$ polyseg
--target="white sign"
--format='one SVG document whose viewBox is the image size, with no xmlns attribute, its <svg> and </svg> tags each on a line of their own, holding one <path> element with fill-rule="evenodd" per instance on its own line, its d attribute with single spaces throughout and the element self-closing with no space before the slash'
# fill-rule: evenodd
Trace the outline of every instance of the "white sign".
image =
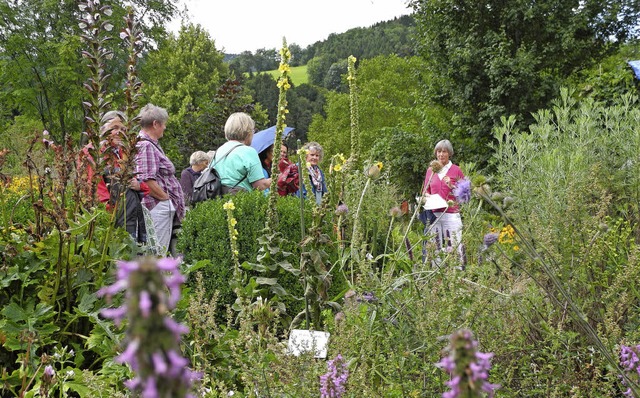
<svg viewBox="0 0 640 398">
<path fill-rule="evenodd" d="M 300 330 L 292 330 L 289 337 L 288 346 L 288 353 L 298 356 L 303 353 L 309 352 L 313 352 L 315 358 L 326 358 L 327 354 L 328 339 L 331 333 L 318 331 Z"/>
</svg>

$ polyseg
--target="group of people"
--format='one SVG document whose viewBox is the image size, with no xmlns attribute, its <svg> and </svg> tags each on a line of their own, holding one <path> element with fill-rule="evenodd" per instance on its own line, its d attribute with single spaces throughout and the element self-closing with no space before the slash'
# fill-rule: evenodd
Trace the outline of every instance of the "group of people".
<svg viewBox="0 0 640 398">
<path fill-rule="evenodd" d="M 195 151 L 190 158 L 190 166 L 181 172 L 180 181 L 176 176 L 176 169 L 161 147 L 159 140 L 163 137 L 169 116 L 166 110 L 149 103 L 138 114 L 140 130 L 136 147 L 135 176 L 127 184 L 124 205 L 118 207 L 117 225 L 125 227 L 130 234 L 140 242 L 146 242 L 148 232 L 145 227 L 144 208 L 148 211 L 157 245 L 175 255 L 171 245 L 177 227 L 181 224 L 190 203 L 195 181 L 207 167 L 215 168 L 221 179 L 224 194 L 233 194 L 240 191 L 267 190 L 271 185 L 271 169 L 273 157 L 273 144 L 259 154 L 251 145 L 255 129 L 255 122 L 248 114 L 240 112 L 231 114 L 225 123 L 224 131 L 227 141 L 214 152 Z M 306 145 L 311 191 L 318 205 L 327 190 L 324 175 L 318 165 L 322 158 L 322 146 L 313 142 Z M 298 166 L 288 160 L 286 146 L 281 146 L 280 174 L 277 186 L 279 195 L 299 194 Z M 98 198 L 109 207 L 115 206 L 115 198 L 121 197 L 120 185 L 110 181 L 109 176 L 118 171 L 118 162 L 111 162 L 105 169 L 104 177 L 98 188 Z M 126 117 L 122 112 L 112 111 L 103 115 L 101 133 L 116 137 L 126 130 Z M 110 139 L 108 147 L 103 148 L 103 153 L 121 155 L 119 139 Z M 305 196 L 307 191 L 303 183 L 302 191 Z"/>
<path fill-rule="evenodd" d="M 268 190 L 272 182 L 271 173 L 274 145 L 270 145 L 259 153 L 251 146 L 256 124 L 248 114 L 240 112 L 230 115 L 224 127 L 226 142 L 214 152 L 195 151 L 190 158 L 190 166 L 181 172 L 180 181 L 176 176 L 176 169 L 158 142 L 163 137 L 169 116 L 166 110 L 149 103 L 139 113 L 140 131 L 138 135 L 135 174 L 126 187 L 110 179 L 117 172 L 123 156 L 117 136 L 125 131 L 126 116 L 120 111 L 107 112 L 102 118 L 101 132 L 115 138 L 106 141 L 112 144 L 102 150 L 105 158 L 118 159 L 105 168 L 104 176 L 97 189 L 99 199 L 111 208 L 116 206 L 116 199 L 124 195 L 125 205 L 117 207 L 116 223 L 126 228 L 129 233 L 141 243 L 147 240 L 149 223 L 145 223 L 143 206 L 148 210 L 157 246 L 171 251 L 172 236 L 184 217 L 190 201 L 195 182 L 206 167 L 214 167 L 220 176 L 224 194 L 233 194 L 240 191 Z M 438 167 L 430 165 L 427 169 L 422 190 L 423 197 L 438 195 L 448 203 L 452 203 L 441 208 L 429 209 L 424 212 L 425 233 L 433 236 L 436 252 L 457 250 L 462 269 L 466 263 L 462 234 L 462 223 L 458 206 L 453 192 L 456 184 L 465 177 L 459 167 L 450 161 L 454 153 L 451 142 L 443 140 L 436 144 L 434 151 Z M 310 191 L 316 203 L 320 204 L 327 187 L 325 176 L 319 165 L 323 157 L 323 148 L 316 141 L 305 144 Z M 279 175 L 277 186 L 279 195 L 309 195 L 304 183 L 300 189 L 298 183 L 298 165 L 290 161 L 287 156 L 288 148 L 282 144 L 280 151 Z"/>
</svg>

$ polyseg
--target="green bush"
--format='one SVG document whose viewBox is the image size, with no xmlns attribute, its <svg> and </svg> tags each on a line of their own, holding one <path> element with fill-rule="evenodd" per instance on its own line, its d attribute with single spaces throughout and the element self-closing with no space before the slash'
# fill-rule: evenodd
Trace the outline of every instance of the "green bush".
<svg viewBox="0 0 640 398">
<path fill-rule="evenodd" d="M 226 214 L 223 205 L 226 200 L 212 200 L 200 204 L 188 213 L 183 222 L 182 232 L 178 241 L 178 250 L 184 254 L 184 260 L 188 265 L 203 260 L 210 260 L 210 265 L 198 271 L 203 274 L 204 286 L 208 294 L 212 296 L 215 291 L 219 291 L 219 302 L 224 305 L 233 304 L 234 296 L 229 283 L 233 273 L 233 261 L 231 256 Z M 255 262 L 260 246 L 257 239 L 263 235 L 268 203 L 268 197 L 259 192 L 237 194 L 233 199 L 235 207 L 234 214 L 237 219 L 239 262 Z M 294 254 L 288 258 L 294 267 L 299 267 L 301 234 L 300 221 L 300 203 L 298 197 L 278 197 L 277 204 L 278 224 L 276 229 L 283 234 L 286 243 L 280 249 Z M 297 297 L 302 296 L 302 287 L 298 279 L 289 273 L 282 272 L 278 280 L 286 291 Z M 304 307 L 301 301 L 293 300 L 285 300 L 289 315 L 294 315 Z M 305 201 L 305 222 L 306 228 L 310 227 L 313 208 L 311 201 Z M 344 288 L 343 283 L 337 283 L 340 279 L 334 277 L 334 286 L 331 290 L 332 293 Z M 329 233 L 333 225 L 327 221 L 324 230 Z M 328 247 L 329 252 L 334 249 Z"/>
</svg>

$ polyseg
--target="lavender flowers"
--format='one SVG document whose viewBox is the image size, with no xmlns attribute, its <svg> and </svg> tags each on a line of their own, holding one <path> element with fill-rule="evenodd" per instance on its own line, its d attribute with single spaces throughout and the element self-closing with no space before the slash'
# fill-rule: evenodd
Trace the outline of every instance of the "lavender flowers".
<svg viewBox="0 0 640 398">
<path fill-rule="evenodd" d="M 137 376 L 124 384 L 143 398 L 194 397 L 189 392 L 193 381 L 200 380 L 200 375 L 187 368 L 189 361 L 181 356 L 179 346 L 182 335 L 188 333 L 188 328 L 174 321 L 169 315 L 169 311 L 174 309 L 180 297 L 180 286 L 185 280 L 178 270 L 179 260 L 168 258 L 159 259 L 144 258 L 137 262 L 118 262 L 117 280 L 113 285 L 102 288 L 97 294 L 106 296 L 109 300 L 120 291 L 125 291 L 125 303 L 119 308 L 102 310 L 102 315 L 115 321 L 118 325 L 126 318 L 129 322 L 127 330 L 126 348 L 114 361 L 129 364 Z"/>
<path fill-rule="evenodd" d="M 471 181 L 467 178 L 463 178 L 457 182 L 453 190 L 453 193 L 458 203 L 463 204 L 469 202 L 471 198 Z"/>
<path fill-rule="evenodd" d="M 637 373 L 640 377 L 640 359 L 638 355 L 640 351 L 640 345 L 634 346 L 628 346 L 622 345 L 620 355 L 620 363 L 624 371 L 628 373 Z M 623 377 L 623 384 L 629 388 L 622 395 L 629 397 L 635 397 L 631 387 L 630 387 Z"/>
<path fill-rule="evenodd" d="M 329 360 L 327 364 L 328 372 L 320 377 L 321 391 L 320 398 L 340 398 L 344 393 L 346 388 L 346 384 L 349 374 L 346 363 L 341 354 L 338 354 L 333 360 Z"/>
<path fill-rule="evenodd" d="M 494 384 L 488 383 L 488 373 L 491 367 L 490 360 L 493 356 L 493 353 L 483 353 L 476 351 L 478 343 L 474 339 L 471 331 L 467 330 L 459 330 L 450 335 L 450 344 L 448 348 L 448 355 L 443 358 L 437 365 L 446 371 L 451 376 L 451 380 L 446 383 L 450 390 L 442 394 L 442 398 L 473 397 L 480 397 L 485 395 L 490 398 L 494 396 L 495 390 L 501 386 Z"/>
</svg>

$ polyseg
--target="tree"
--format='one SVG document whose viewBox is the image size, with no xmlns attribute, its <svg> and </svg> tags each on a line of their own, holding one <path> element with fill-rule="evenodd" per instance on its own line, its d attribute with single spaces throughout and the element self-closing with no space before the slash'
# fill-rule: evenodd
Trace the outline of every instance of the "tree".
<svg viewBox="0 0 640 398">
<path fill-rule="evenodd" d="M 528 125 L 532 120 L 531 112 L 546 106 L 556 94 L 563 80 L 573 72 L 591 65 L 616 49 L 619 45 L 637 34 L 638 15 L 640 4 L 632 0 L 616 0 L 564 1 L 546 0 L 531 2 L 509 2 L 490 0 L 412 0 L 417 26 L 417 44 L 434 77 L 434 85 L 429 88 L 430 94 L 444 105 L 456 111 L 456 140 L 472 148 L 480 160 L 486 160 L 486 144 L 491 140 L 491 129 L 501 116 L 515 114 L 522 125 Z"/>
<path fill-rule="evenodd" d="M 168 128 L 171 133 L 163 146 L 177 163 L 184 163 L 178 160 L 188 158 L 194 150 L 202 150 L 201 146 L 211 147 L 214 143 L 202 141 L 195 141 L 186 137 L 194 137 L 191 130 L 197 125 L 206 132 L 211 130 L 194 121 L 202 116 L 207 120 L 206 115 L 200 115 L 204 110 L 210 108 L 216 94 L 229 74 L 227 66 L 223 61 L 223 54 L 216 49 L 215 44 L 208 33 L 200 25 L 188 24 L 181 27 L 177 35 L 171 34 L 164 40 L 160 41 L 157 50 L 149 53 L 140 73 L 142 80 L 146 83 L 143 90 L 146 100 L 167 109 L 170 116 Z"/>
<path fill-rule="evenodd" d="M 357 82 L 359 89 L 359 125 L 361 133 L 361 157 L 365 159 L 380 160 L 386 164 L 392 179 L 403 193 L 420 191 L 419 185 L 427 166 L 426 160 L 431 159 L 431 150 L 439 139 L 450 138 L 448 128 L 449 112 L 430 102 L 424 102 L 421 85 L 417 83 L 429 84 L 430 78 L 425 72 L 424 61 L 417 57 L 403 58 L 396 56 L 380 56 L 369 60 L 362 60 L 357 71 Z M 349 154 L 350 149 L 350 121 L 349 94 L 328 92 L 326 96 L 326 118 L 315 114 L 309 130 L 309 139 L 319 142 L 325 148 L 325 159 L 337 153 Z"/>
<path fill-rule="evenodd" d="M 80 40 L 81 29 L 78 24 L 79 8 L 76 0 L 48 1 L 32 0 L 16 1 L 0 0 L 0 58 L 3 64 L 0 70 L 0 97 L 2 108 L 11 110 L 12 116 L 23 115 L 40 121 L 41 128 L 49 130 L 54 140 L 61 142 L 68 134 L 82 131 L 84 112 L 82 106 L 83 95 L 82 84 L 88 75 L 85 63 L 81 57 L 82 44 Z M 119 47 L 119 32 L 124 25 L 122 17 L 126 14 L 126 6 L 132 6 L 143 20 L 143 29 L 146 33 L 146 39 L 152 43 L 164 35 L 163 23 L 176 15 L 175 0 L 161 0 L 150 2 L 142 0 L 127 1 L 115 0 L 110 3 L 113 10 L 109 23 L 113 26 L 109 48 L 116 55 L 107 64 L 111 77 L 108 83 L 113 92 L 119 91 L 125 76 L 124 64 L 118 62 L 124 50 Z"/>
</svg>

